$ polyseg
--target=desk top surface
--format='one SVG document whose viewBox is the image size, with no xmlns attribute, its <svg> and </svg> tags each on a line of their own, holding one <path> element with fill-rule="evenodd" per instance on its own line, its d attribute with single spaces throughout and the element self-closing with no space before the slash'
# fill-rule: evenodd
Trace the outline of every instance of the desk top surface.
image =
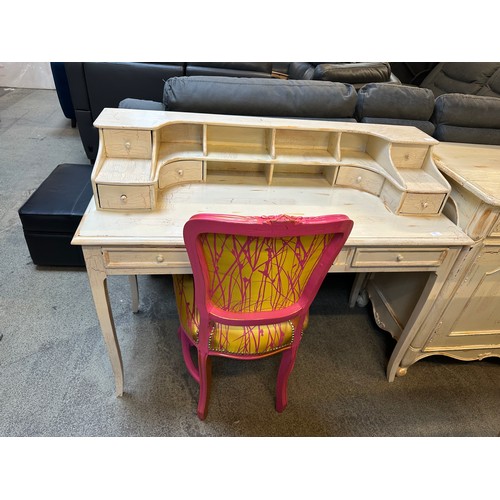
<svg viewBox="0 0 500 500">
<path fill-rule="evenodd" d="M 423 217 L 394 215 L 378 197 L 352 188 L 268 186 L 193 183 L 181 185 L 159 192 L 158 209 L 151 212 L 118 212 L 97 210 L 92 199 L 73 240 L 73 244 L 102 246 L 111 245 L 162 246 L 184 247 L 182 232 L 185 222 L 196 213 L 218 213 L 248 215 L 270 215 L 287 214 L 297 216 L 314 216 L 334 213 L 345 214 L 355 222 L 346 246 L 382 246 L 387 247 L 410 246 L 455 246 L 470 245 L 474 242 L 444 215 Z"/>
<path fill-rule="evenodd" d="M 447 143 L 441 143 L 433 148 L 433 157 L 437 167 L 444 173 L 468 189 L 485 202 L 494 206 L 500 206 L 500 146 L 471 144 Z"/>
</svg>

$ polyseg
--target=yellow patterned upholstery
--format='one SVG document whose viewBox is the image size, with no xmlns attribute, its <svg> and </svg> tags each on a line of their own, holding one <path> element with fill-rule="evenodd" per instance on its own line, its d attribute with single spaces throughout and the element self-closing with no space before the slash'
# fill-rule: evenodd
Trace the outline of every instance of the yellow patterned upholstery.
<svg viewBox="0 0 500 500">
<path fill-rule="evenodd" d="M 297 320 L 295 317 L 292 321 L 271 325 L 241 326 L 229 326 L 216 323 L 212 332 L 209 345 L 210 350 L 232 354 L 246 355 L 251 354 L 263 354 L 277 350 L 290 345 Z M 173 280 L 180 322 L 184 331 L 190 335 L 193 341 L 197 342 L 198 336 L 199 315 L 195 306 L 194 291 L 194 281 L 192 275 L 174 275 Z M 307 327 L 308 316 L 303 327 Z"/>
</svg>

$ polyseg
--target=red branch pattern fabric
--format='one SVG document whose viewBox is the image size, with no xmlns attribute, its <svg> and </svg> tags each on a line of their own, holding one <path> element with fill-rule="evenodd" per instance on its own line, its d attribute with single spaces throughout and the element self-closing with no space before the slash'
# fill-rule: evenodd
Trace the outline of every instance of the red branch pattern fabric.
<svg viewBox="0 0 500 500">
<path fill-rule="evenodd" d="M 279 310 L 294 304 L 300 296 L 312 270 L 316 265 L 326 245 L 334 235 L 329 234 L 276 239 L 215 234 L 201 234 L 200 239 L 207 263 L 209 278 L 209 294 L 214 304 L 222 310 L 245 313 Z M 278 324 L 245 326 L 232 326 L 216 323 L 211 333 L 209 349 L 236 354 L 259 354 L 273 351 L 289 345 L 293 338 L 295 319 Z M 194 284 L 191 276 L 174 276 L 174 282 L 181 323 L 196 342 L 199 323 L 199 316 L 194 305 Z"/>
</svg>

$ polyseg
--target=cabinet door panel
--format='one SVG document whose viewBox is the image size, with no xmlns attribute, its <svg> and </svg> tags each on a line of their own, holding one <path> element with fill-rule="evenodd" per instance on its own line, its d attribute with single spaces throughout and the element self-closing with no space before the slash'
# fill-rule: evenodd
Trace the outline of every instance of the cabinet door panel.
<svg viewBox="0 0 500 500">
<path fill-rule="evenodd" d="M 500 347 L 500 246 L 485 246 L 479 255 L 457 291 L 455 297 L 448 307 L 442 319 L 428 343 L 425 350 L 431 351 L 441 347 L 445 348 L 463 346 L 470 349 L 485 346 L 496 348 Z"/>
</svg>

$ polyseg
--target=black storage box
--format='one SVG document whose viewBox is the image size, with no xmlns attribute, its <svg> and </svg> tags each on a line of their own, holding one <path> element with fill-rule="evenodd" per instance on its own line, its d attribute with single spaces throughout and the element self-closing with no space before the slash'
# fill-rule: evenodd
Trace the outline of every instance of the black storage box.
<svg viewBox="0 0 500 500">
<path fill-rule="evenodd" d="M 91 164 L 61 164 L 49 175 L 18 211 L 22 224 L 27 245 L 34 264 L 42 266 L 85 266 L 82 250 L 80 246 L 72 246 L 71 241 L 92 196 L 91 176 L 92 168 Z"/>
</svg>

